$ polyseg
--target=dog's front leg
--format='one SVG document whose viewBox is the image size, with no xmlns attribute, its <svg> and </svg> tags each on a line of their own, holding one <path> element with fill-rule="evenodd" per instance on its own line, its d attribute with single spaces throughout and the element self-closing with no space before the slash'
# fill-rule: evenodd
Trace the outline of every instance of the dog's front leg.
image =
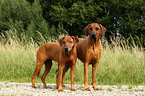
<svg viewBox="0 0 145 96">
<path fill-rule="evenodd" d="M 96 75 L 98 64 L 98 62 L 94 64 L 92 64 L 92 83 L 94 90 L 99 90 L 99 88 L 97 88 L 96 83 Z"/>
<path fill-rule="evenodd" d="M 74 79 L 75 67 L 75 61 L 73 61 L 71 67 L 71 89 L 72 91 L 76 91 L 76 89 L 74 87 Z"/>
<path fill-rule="evenodd" d="M 87 62 L 85 63 L 84 64 L 84 90 L 89 91 L 90 91 L 90 89 L 88 85 L 88 69 L 89 63 Z"/>
<path fill-rule="evenodd" d="M 58 73 L 58 79 L 57 77 L 58 81 L 58 91 L 63 91 L 62 86 L 62 77 L 63 71 L 65 64 L 66 63 L 60 63 Z"/>
</svg>

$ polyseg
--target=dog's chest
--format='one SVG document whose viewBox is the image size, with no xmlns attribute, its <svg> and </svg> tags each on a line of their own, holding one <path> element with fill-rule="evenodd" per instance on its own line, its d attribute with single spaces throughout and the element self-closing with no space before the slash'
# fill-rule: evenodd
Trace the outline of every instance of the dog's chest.
<svg viewBox="0 0 145 96">
<path fill-rule="evenodd" d="M 98 57 L 98 52 L 93 52 L 90 54 L 93 60 L 94 58 L 96 60 Z"/>
<path fill-rule="evenodd" d="M 95 49 L 91 48 L 88 52 L 90 60 L 90 63 L 94 63 L 95 62 L 99 59 L 101 54 L 101 50 L 97 48 L 93 48 Z"/>
<path fill-rule="evenodd" d="M 73 54 L 69 55 L 65 55 L 66 62 L 67 61 L 72 61 L 76 59 L 77 58 L 77 54 Z"/>
<path fill-rule="evenodd" d="M 92 48 L 89 49 L 88 53 L 90 53 L 93 57 L 97 57 L 95 56 L 99 55 L 97 54 L 101 52 L 101 49 L 92 47 Z"/>
</svg>

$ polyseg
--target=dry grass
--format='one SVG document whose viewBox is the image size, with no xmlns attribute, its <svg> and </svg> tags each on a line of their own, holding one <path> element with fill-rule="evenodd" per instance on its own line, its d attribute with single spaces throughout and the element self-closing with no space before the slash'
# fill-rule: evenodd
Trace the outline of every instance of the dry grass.
<svg viewBox="0 0 145 96">
<path fill-rule="evenodd" d="M 99 84 L 103 84 L 108 85 L 108 84 L 112 85 L 117 84 L 143 84 L 144 86 L 145 78 L 145 55 L 144 51 L 142 47 L 138 47 L 138 45 L 135 45 L 134 40 L 133 43 L 134 43 L 131 47 L 126 40 L 121 37 L 118 38 L 112 37 L 112 44 L 110 45 L 107 40 L 103 39 L 102 40 L 102 46 L 103 44 L 101 60 L 100 59 L 96 77 L 97 81 L 95 81 Z M 45 40 L 40 33 L 40 39 L 44 41 L 35 43 L 32 38 L 27 38 L 27 37 L 23 35 L 21 39 L 17 38 L 17 35 L 12 32 L 9 31 L 9 38 L 5 39 L 4 40 L 4 36 L 0 37 L 1 40 L 0 45 L 0 81 L 4 81 L 25 82 L 31 82 L 31 75 L 33 74 L 35 67 L 36 56 L 36 52 L 39 46 L 40 45 L 47 42 L 51 41 L 53 41 L 47 38 L 46 37 L 46 41 Z M 75 84 L 83 84 L 84 77 L 83 64 L 78 59 L 77 61 L 75 75 Z M 56 78 L 57 63 L 53 61 L 53 65 L 52 68 L 50 72 L 47 76 L 46 81 L 48 83 L 55 83 Z M 70 72 L 67 72 L 64 82 L 66 83 L 70 83 Z M 90 65 L 89 67 L 89 84 L 91 84 L 92 76 L 92 69 Z M 41 82 L 41 81 L 40 77 L 36 77 L 36 82 Z M 44 70 L 44 65 L 43 67 L 40 76 L 41 76 Z M 57 40 L 54 41 L 57 42 Z"/>
</svg>

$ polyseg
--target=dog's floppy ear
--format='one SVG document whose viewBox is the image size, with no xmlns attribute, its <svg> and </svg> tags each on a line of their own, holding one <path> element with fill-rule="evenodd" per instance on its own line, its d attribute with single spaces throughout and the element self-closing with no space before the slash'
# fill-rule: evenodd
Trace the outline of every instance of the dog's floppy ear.
<svg viewBox="0 0 145 96">
<path fill-rule="evenodd" d="M 83 30 L 83 32 L 85 33 L 85 37 L 86 36 L 90 35 L 88 33 L 88 28 L 90 25 L 90 24 L 86 26 Z"/>
<path fill-rule="evenodd" d="M 107 29 L 103 26 L 100 24 L 99 25 L 101 28 L 101 35 L 104 36 Z"/>
<path fill-rule="evenodd" d="M 59 39 L 59 43 L 61 47 L 62 46 L 62 42 L 65 37 L 63 37 Z"/>
<path fill-rule="evenodd" d="M 79 38 L 72 36 L 71 36 L 75 42 L 79 42 Z"/>
</svg>

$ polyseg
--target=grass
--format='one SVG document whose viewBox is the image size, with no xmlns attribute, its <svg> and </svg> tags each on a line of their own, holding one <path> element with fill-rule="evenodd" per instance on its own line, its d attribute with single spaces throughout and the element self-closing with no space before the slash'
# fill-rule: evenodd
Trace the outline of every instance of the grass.
<svg viewBox="0 0 145 96">
<path fill-rule="evenodd" d="M 134 87 L 130 85 L 129 87 L 128 85 L 128 89 L 132 89 Z"/>
<path fill-rule="evenodd" d="M 106 90 L 111 91 L 114 89 L 109 88 Z"/>
<path fill-rule="evenodd" d="M 99 62 L 96 79 L 96 83 L 100 85 L 144 85 L 145 79 L 145 54 L 143 49 L 141 46 L 140 49 L 137 45 L 129 46 L 126 42 L 126 44 L 123 43 L 118 42 L 117 39 L 112 40 L 112 45 L 109 45 L 107 41 L 104 39 L 102 39 L 102 43 L 103 45 L 101 58 Z M 36 53 L 39 47 L 38 44 L 34 43 L 33 40 L 27 40 L 30 41 L 26 43 L 22 42 L 24 40 L 14 39 L 10 37 L 9 37 L 7 42 L 4 38 L 0 38 L 1 39 L 0 46 L 0 81 L 19 82 L 31 82 L 31 77 L 34 71 L 36 64 L 35 65 L 36 57 Z M 84 82 L 84 71 L 83 64 L 81 61 L 77 60 L 76 68 L 75 73 L 75 84 L 83 84 Z M 53 62 L 52 68 L 48 75 L 47 76 L 46 81 L 47 85 L 49 83 L 56 83 L 56 77 L 57 63 Z M 65 76 L 64 83 L 69 83 L 69 85 L 71 81 L 70 78 L 70 72 L 71 71 L 67 72 Z M 89 84 L 91 84 L 92 76 L 92 67 L 90 64 L 88 72 Z M 35 82 L 37 83 L 41 83 L 41 77 L 44 71 L 44 66 L 43 66 L 39 77 L 36 77 Z M 47 41 L 41 41 L 44 42 L 49 42 Z"/>
</svg>

